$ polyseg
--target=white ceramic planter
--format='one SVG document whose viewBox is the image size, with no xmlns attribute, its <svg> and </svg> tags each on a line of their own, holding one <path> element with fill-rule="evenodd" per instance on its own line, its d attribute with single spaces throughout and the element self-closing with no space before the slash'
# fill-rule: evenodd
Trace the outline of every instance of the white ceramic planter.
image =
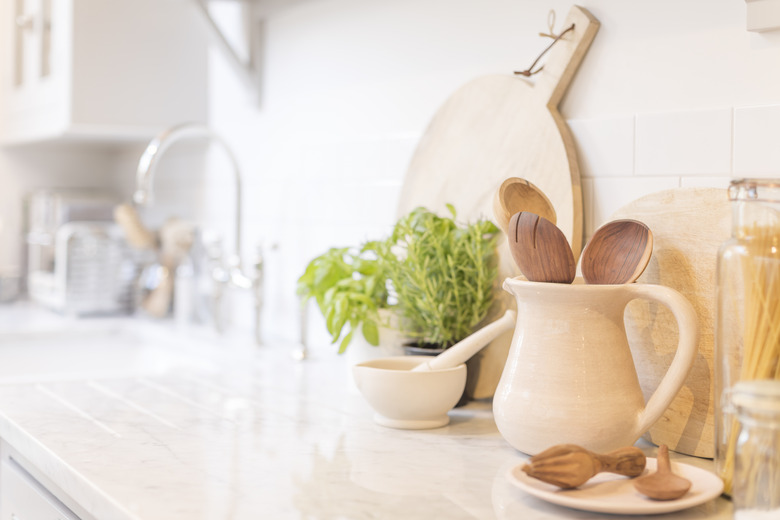
<svg viewBox="0 0 780 520">
<path fill-rule="evenodd" d="M 350 386 L 353 391 L 358 392 L 352 377 L 352 367 L 357 364 L 376 359 L 404 355 L 403 345 L 408 339 L 397 330 L 397 316 L 392 312 L 385 309 L 380 309 L 380 321 L 388 326 L 379 326 L 379 345 L 375 346 L 370 344 L 364 337 L 361 330 L 356 330 L 354 335 L 344 354 L 346 362 L 346 376 L 350 382 Z"/>
</svg>

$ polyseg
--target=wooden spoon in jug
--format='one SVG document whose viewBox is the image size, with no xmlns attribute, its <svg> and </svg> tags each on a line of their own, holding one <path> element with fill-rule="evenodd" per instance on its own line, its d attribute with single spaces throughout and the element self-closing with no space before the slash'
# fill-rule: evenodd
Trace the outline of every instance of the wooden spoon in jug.
<svg viewBox="0 0 780 520">
<path fill-rule="evenodd" d="M 494 195 L 493 204 L 494 217 L 502 231 L 506 232 L 512 215 L 522 211 L 529 211 L 545 218 L 554 224 L 557 224 L 557 216 L 553 204 L 545 194 L 537 187 L 526 179 L 511 176 L 504 181 Z"/>
<path fill-rule="evenodd" d="M 584 280 L 589 284 L 617 284 L 632 283 L 642 274 L 648 263 L 652 252 L 653 244 L 652 234 L 648 227 L 640 221 L 626 219 L 612 221 L 599 228 L 588 243 L 583 251 L 581 259 L 581 269 Z"/>
<path fill-rule="evenodd" d="M 523 211 L 513 215 L 509 223 L 508 230 L 509 246 L 513 257 L 520 270 L 528 280 L 539 282 L 570 283 L 574 280 L 576 273 L 576 265 L 571 248 L 563 232 L 547 219 L 536 214 Z"/>
<path fill-rule="evenodd" d="M 637 478 L 634 482 L 635 488 L 641 493 L 652 499 L 659 500 L 673 500 L 679 498 L 688 492 L 691 486 L 691 482 L 683 477 L 673 474 L 671 468 L 667 445 L 660 445 L 657 456 L 657 472 Z"/>
</svg>

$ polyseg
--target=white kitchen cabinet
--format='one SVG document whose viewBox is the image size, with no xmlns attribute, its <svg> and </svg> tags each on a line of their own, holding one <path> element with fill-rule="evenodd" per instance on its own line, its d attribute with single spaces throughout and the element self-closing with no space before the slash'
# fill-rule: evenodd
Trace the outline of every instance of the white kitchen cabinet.
<svg viewBox="0 0 780 520">
<path fill-rule="evenodd" d="M 12 459 L 0 461 L 2 479 L 0 483 L 0 495 L 2 499 L 0 506 L 0 517 L 4 520 L 79 520 L 77 516 L 73 513 L 26 472 Z"/>
<path fill-rule="evenodd" d="M 0 457 L 0 520 L 87 520 L 85 516 L 80 516 L 67 505 L 46 485 L 32 474 L 29 467 L 15 451 L 7 443 L 2 443 L 2 457 Z"/>
<path fill-rule="evenodd" d="M 207 36 L 203 21 L 190 0 L 0 0 L 0 54 L 2 87 L 0 91 L 0 143 L 9 144 L 66 138 L 84 138 L 92 140 L 145 140 L 157 134 L 163 128 L 185 121 L 204 121 L 207 114 Z"/>
</svg>

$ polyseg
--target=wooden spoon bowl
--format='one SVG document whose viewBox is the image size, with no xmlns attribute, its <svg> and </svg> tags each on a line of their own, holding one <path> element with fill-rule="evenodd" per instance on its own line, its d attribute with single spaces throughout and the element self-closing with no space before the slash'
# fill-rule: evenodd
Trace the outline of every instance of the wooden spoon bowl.
<svg viewBox="0 0 780 520">
<path fill-rule="evenodd" d="M 581 269 L 584 280 L 590 284 L 621 284 L 634 282 L 642 273 L 648 264 L 653 248 L 653 239 L 652 234 L 648 227 L 640 221 L 625 219 L 610 222 L 599 228 L 588 243 L 583 251 L 581 259 Z"/>
<path fill-rule="evenodd" d="M 506 232 L 512 215 L 524 211 L 535 213 L 545 218 L 554 224 L 557 224 L 557 215 L 552 202 L 542 191 L 528 180 L 517 177 L 511 177 L 504 180 L 494 196 L 493 203 L 493 215 L 502 231 Z"/>
<path fill-rule="evenodd" d="M 508 235 L 511 254 L 522 273 L 528 280 L 537 282 L 572 283 L 576 274 L 576 265 L 571 248 L 566 238 L 559 228 L 545 218 L 530 212 L 519 212 L 512 216 L 508 228 Z"/>
</svg>

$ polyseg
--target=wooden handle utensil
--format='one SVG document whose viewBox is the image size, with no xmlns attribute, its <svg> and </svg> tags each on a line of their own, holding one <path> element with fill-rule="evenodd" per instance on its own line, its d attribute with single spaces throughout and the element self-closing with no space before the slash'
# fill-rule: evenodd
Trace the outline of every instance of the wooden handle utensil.
<svg viewBox="0 0 780 520">
<path fill-rule="evenodd" d="M 586 482 L 598 473 L 607 472 L 614 473 L 634 478 L 643 472 L 646 464 L 646 457 L 640 449 L 635 447 L 626 447 L 604 454 L 598 454 L 576 445 L 570 444 L 563 444 L 554 446 L 532 457 L 528 463 L 522 467 L 522 471 L 532 477 L 547 483 L 566 489 L 576 488 Z"/>
<path fill-rule="evenodd" d="M 683 477 L 676 475 L 672 472 L 669 457 L 667 445 L 660 445 L 657 456 L 657 472 L 643 476 L 637 479 L 634 483 L 635 488 L 641 493 L 650 498 L 656 500 L 673 500 L 681 497 L 687 493 L 691 486 L 691 482 Z"/>
<path fill-rule="evenodd" d="M 502 231 L 507 232 L 509 221 L 514 214 L 523 211 L 529 211 L 545 218 L 554 224 L 558 223 L 555 209 L 549 198 L 537 187 L 526 179 L 511 176 L 504 181 L 494 195 L 493 206 L 494 216 Z"/>
<path fill-rule="evenodd" d="M 147 229 L 142 222 L 135 208 L 128 204 L 121 204 L 114 208 L 114 214 L 115 220 L 123 230 L 127 240 L 134 248 L 142 250 L 147 249 L 153 249 L 157 244 L 157 239 L 154 233 Z"/>
<path fill-rule="evenodd" d="M 507 233 L 509 241 L 510 252 L 523 275 L 530 281 L 562 283 L 569 284 L 574 280 L 576 273 L 576 264 L 572 250 L 566 238 L 559 228 L 547 219 L 531 212 L 522 211 L 513 215 L 510 220 Z"/>
<path fill-rule="evenodd" d="M 587 284 L 621 284 L 634 282 L 644 271 L 649 261 L 653 247 L 653 237 L 649 228 L 644 223 L 634 220 L 623 219 L 612 221 L 599 228 L 588 243 L 583 251 L 581 259 L 581 272 Z"/>
</svg>

